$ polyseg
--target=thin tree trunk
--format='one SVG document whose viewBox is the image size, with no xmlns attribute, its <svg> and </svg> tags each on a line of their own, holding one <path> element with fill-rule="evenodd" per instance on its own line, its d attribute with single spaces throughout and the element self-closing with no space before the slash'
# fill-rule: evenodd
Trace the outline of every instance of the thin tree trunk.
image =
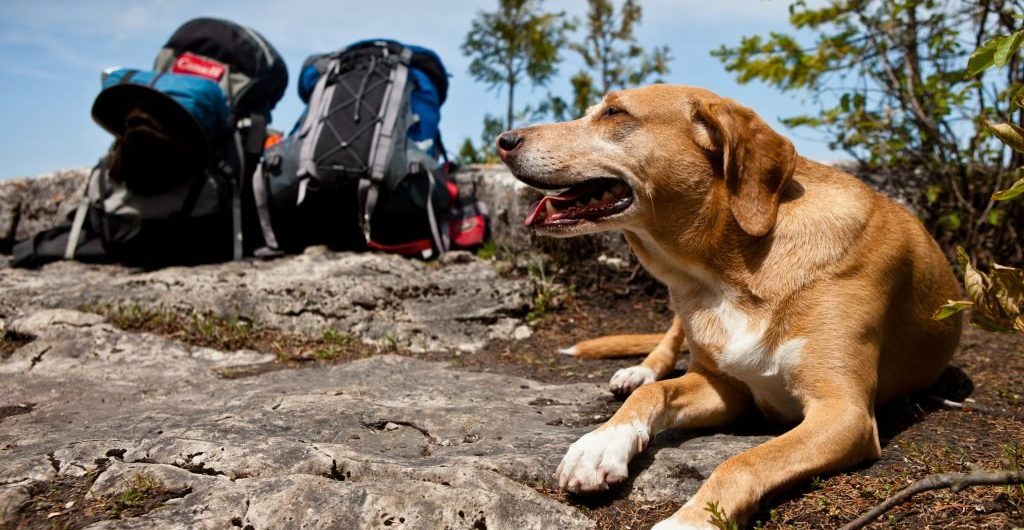
<svg viewBox="0 0 1024 530">
<path fill-rule="evenodd" d="M 514 114 L 514 92 L 516 83 L 511 79 L 508 84 L 509 85 L 508 96 L 508 101 L 506 121 L 506 130 L 510 130 L 513 128 Z"/>
</svg>

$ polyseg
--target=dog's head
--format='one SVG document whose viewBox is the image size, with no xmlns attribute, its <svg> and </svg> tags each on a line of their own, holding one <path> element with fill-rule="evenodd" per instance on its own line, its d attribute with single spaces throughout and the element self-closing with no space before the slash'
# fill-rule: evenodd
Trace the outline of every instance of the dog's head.
<svg viewBox="0 0 1024 530">
<path fill-rule="evenodd" d="M 777 133 L 750 109 L 703 89 L 682 86 L 656 85 L 610 93 L 578 120 L 506 131 L 497 140 L 499 154 L 517 178 L 550 194 L 534 205 L 525 221 L 541 234 L 565 237 L 613 229 L 641 230 L 651 234 L 690 226 L 696 223 L 735 224 L 749 236 L 762 236 L 774 227 L 781 195 L 794 172 L 796 156 L 792 143 Z"/>
</svg>

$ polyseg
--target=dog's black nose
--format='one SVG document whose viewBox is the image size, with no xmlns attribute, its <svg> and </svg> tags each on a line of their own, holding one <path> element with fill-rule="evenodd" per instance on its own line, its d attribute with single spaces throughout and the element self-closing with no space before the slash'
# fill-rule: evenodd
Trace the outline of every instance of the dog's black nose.
<svg viewBox="0 0 1024 530">
<path fill-rule="evenodd" d="M 515 150 L 522 142 L 523 138 L 516 133 L 516 131 L 507 131 L 498 136 L 497 141 L 497 145 L 500 150 L 507 152 Z"/>
</svg>

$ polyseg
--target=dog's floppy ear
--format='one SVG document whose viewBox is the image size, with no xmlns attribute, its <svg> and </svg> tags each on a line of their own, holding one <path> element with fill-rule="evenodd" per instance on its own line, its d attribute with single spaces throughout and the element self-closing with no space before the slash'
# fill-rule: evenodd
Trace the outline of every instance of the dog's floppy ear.
<svg viewBox="0 0 1024 530">
<path fill-rule="evenodd" d="M 764 236 L 774 227 L 781 195 L 794 173 L 797 155 L 791 142 L 773 130 L 751 110 L 730 100 L 696 103 L 692 120 L 693 138 L 700 147 L 721 157 L 722 171 L 728 191 L 730 210 L 744 232 L 753 236 Z"/>
</svg>

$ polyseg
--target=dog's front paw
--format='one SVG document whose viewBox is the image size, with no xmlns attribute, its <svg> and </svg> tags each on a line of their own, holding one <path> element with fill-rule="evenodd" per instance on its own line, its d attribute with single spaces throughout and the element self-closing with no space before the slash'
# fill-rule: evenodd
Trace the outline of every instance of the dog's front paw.
<svg viewBox="0 0 1024 530">
<path fill-rule="evenodd" d="M 618 370 L 612 377 L 610 383 L 610 389 L 614 394 L 621 395 L 627 395 L 633 392 L 637 388 L 643 385 L 655 382 L 657 378 L 655 372 L 651 369 L 642 365 L 637 365 Z"/>
<path fill-rule="evenodd" d="M 650 436 L 646 427 L 638 423 L 632 424 L 606 425 L 582 437 L 571 445 L 567 453 L 563 458 L 555 474 L 561 488 L 574 493 L 604 491 L 613 485 L 623 481 L 628 477 L 628 464 L 631 458 L 643 450 L 648 444 Z"/>
<path fill-rule="evenodd" d="M 683 522 L 674 517 L 663 520 L 654 526 L 651 530 L 715 530 L 716 527 L 706 522 Z"/>
</svg>

